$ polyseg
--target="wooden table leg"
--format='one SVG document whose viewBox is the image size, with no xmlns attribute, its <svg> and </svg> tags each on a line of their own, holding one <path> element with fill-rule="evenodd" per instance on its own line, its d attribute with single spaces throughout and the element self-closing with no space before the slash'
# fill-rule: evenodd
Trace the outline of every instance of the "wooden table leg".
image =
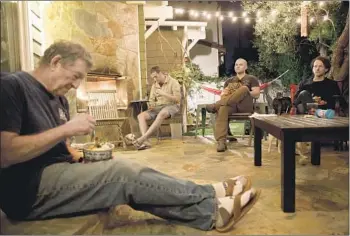
<svg viewBox="0 0 350 236">
<path fill-rule="evenodd" d="M 205 134 L 206 120 L 206 108 L 201 108 L 202 120 L 202 135 L 204 138 Z"/>
<path fill-rule="evenodd" d="M 320 165 L 320 153 L 321 147 L 320 142 L 312 142 L 311 147 L 311 161 L 312 165 Z"/>
<path fill-rule="evenodd" d="M 262 131 L 261 129 L 255 126 L 254 127 L 254 165 L 256 166 L 260 166 L 262 165 L 261 156 L 261 152 L 262 148 L 261 147 Z"/>
<path fill-rule="evenodd" d="M 199 120 L 199 116 L 201 112 L 201 108 L 197 107 L 196 114 L 196 123 L 195 134 L 195 138 L 197 138 L 197 133 Z"/>
<path fill-rule="evenodd" d="M 295 212 L 295 141 L 285 137 L 282 142 L 281 165 L 281 198 L 282 208 L 284 212 Z"/>
</svg>

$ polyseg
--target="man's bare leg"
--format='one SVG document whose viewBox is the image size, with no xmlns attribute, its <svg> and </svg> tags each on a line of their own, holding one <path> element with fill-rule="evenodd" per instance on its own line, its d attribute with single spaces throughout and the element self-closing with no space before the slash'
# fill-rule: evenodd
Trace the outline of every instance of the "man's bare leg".
<svg viewBox="0 0 350 236">
<path fill-rule="evenodd" d="M 165 110 L 163 108 L 157 116 L 155 120 L 146 132 L 139 138 L 137 140 L 138 143 L 141 144 L 145 142 L 160 126 L 164 119 L 168 118 L 169 116 L 169 112 Z M 140 125 L 141 127 L 141 124 Z M 147 127 L 147 124 L 146 125 Z"/>
<path fill-rule="evenodd" d="M 151 119 L 150 115 L 146 112 L 143 112 L 141 113 L 137 116 L 140 130 L 142 136 L 145 135 L 146 132 L 148 128 L 147 121 Z"/>
</svg>

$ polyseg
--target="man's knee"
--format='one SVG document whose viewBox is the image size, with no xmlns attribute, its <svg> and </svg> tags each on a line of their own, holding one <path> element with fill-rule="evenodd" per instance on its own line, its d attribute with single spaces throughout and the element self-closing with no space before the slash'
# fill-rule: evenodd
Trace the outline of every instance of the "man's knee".
<svg viewBox="0 0 350 236">
<path fill-rule="evenodd" d="M 311 93 L 310 92 L 306 90 L 302 90 L 299 94 L 299 96 L 307 96 L 307 97 L 311 96 Z"/>
<path fill-rule="evenodd" d="M 167 109 L 162 109 L 157 116 L 157 119 L 162 119 L 162 120 L 166 119 L 170 117 L 169 113 Z"/>
<path fill-rule="evenodd" d="M 141 112 L 143 113 L 140 113 L 137 117 L 139 121 L 145 121 L 150 119 L 150 115 L 146 112 Z"/>
<path fill-rule="evenodd" d="M 124 160 L 121 159 L 117 160 L 111 160 L 107 162 L 109 163 L 105 163 L 106 167 L 104 170 L 104 176 L 108 179 L 112 180 L 112 178 L 115 182 L 116 178 L 116 177 L 122 181 L 130 179 L 129 180 L 137 178 L 139 175 L 143 167 L 139 164 L 126 159 Z"/>
</svg>

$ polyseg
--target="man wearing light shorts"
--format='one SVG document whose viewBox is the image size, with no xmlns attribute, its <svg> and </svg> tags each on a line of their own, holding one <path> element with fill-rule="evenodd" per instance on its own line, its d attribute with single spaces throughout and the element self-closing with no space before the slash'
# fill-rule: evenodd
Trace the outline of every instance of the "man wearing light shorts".
<svg viewBox="0 0 350 236">
<path fill-rule="evenodd" d="M 139 126 L 142 136 L 139 138 L 133 141 L 134 146 L 139 150 L 151 147 L 150 143 L 148 139 L 159 127 L 163 121 L 168 118 L 172 117 L 180 111 L 180 102 L 181 98 L 180 85 L 177 81 L 167 74 L 163 73 L 158 66 L 156 66 L 151 68 L 151 77 L 154 82 L 151 89 L 149 103 L 149 109 L 146 111 L 139 114 L 138 117 Z M 149 120 L 155 120 L 148 129 L 147 122 Z"/>
</svg>

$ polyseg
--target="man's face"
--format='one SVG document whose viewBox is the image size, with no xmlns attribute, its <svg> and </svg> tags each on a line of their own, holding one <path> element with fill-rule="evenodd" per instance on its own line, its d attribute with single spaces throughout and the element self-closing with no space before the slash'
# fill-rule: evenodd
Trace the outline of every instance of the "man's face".
<svg viewBox="0 0 350 236">
<path fill-rule="evenodd" d="M 315 60 L 313 66 L 313 71 L 314 75 L 318 77 L 323 76 L 324 76 L 327 71 L 327 70 L 324 65 L 323 62 L 319 60 Z"/>
<path fill-rule="evenodd" d="M 161 84 L 164 83 L 165 79 L 165 77 L 163 73 L 162 72 L 156 73 L 158 72 L 153 72 L 152 74 L 151 72 L 151 77 L 153 81 L 154 81 Z"/>
<path fill-rule="evenodd" d="M 235 68 L 234 68 L 236 73 L 239 74 L 244 73 L 246 71 L 247 67 L 247 65 L 245 61 L 240 59 L 238 59 L 235 63 Z"/>
<path fill-rule="evenodd" d="M 77 89 L 79 86 L 81 82 L 85 77 L 88 71 L 88 66 L 87 68 L 86 62 L 80 59 L 78 59 L 73 63 L 61 64 L 61 62 L 57 62 L 57 63 L 54 67 L 51 72 L 51 76 L 52 86 L 51 85 L 52 90 L 51 92 L 56 95 L 63 95 L 67 93 L 71 88 L 73 88 Z"/>
</svg>

